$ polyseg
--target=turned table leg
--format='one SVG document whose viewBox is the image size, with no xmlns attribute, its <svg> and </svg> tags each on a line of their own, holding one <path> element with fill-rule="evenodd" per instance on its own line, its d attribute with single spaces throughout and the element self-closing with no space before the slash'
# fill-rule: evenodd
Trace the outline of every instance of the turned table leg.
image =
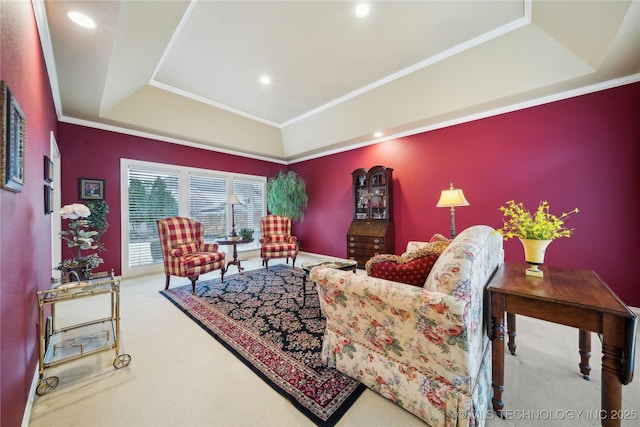
<svg viewBox="0 0 640 427">
<path fill-rule="evenodd" d="M 516 346 L 515 342 L 516 332 L 516 318 L 515 314 L 507 312 L 507 319 L 508 343 L 508 348 L 511 354 L 515 356 Z"/>
<path fill-rule="evenodd" d="M 622 383 L 620 377 L 622 373 L 622 350 L 624 346 L 624 334 L 625 328 L 624 319 L 613 315 L 603 314 L 602 365 L 601 404 L 602 409 L 601 414 L 601 424 L 605 427 L 619 427 L 621 423 L 621 418 L 620 414 L 622 399 Z"/>
<path fill-rule="evenodd" d="M 495 412 L 501 417 L 504 406 L 502 398 L 504 379 L 504 337 L 505 333 L 504 314 L 505 301 L 504 296 L 492 293 L 490 297 L 491 298 L 492 338 L 492 384 L 493 392 L 492 405 Z"/>
<path fill-rule="evenodd" d="M 581 360 L 579 364 L 580 372 L 582 373 L 585 380 L 589 380 L 589 377 L 591 369 L 589 362 L 591 355 L 591 332 L 580 329 L 579 332 L 579 352 Z"/>
</svg>

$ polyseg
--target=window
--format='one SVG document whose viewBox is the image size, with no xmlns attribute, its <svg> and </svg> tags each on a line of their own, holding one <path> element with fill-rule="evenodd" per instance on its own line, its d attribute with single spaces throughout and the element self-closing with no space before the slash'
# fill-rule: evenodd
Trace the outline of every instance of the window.
<svg viewBox="0 0 640 427">
<path fill-rule="evenodd" d="M 205 241 L 210 242 L 216 239 L 220 239 L 227 234 L 227 214 L 226 197 L 227 179 L 223 178 L 191 175 L 189 179 L 189 217 L 194 219 L 203 223 L 205 228 Z"/>
<path fill-rule="evenodd" d="M 128 205 L 129 219 L 128 223 L 129 239 L 128 252 L 129 256 L 127 265 L 131 267 L 145 265 L 162 262 L 162 255 L 156 222 L 160 218 L 179 215 L 178 202 L 180 198 L 179 189 L 179 175 L 134 168 L 130 168 L 128 176 Z"/>
<path fill-rule="evenodd" d="M 260 236 L 260 218 L 264 216 L 265 190 L 265 183 L 254 180 L 249 180 L 245 178 L 235 178 L 233 190 L 242 204 L 234 206 L 235 212 L 235 217 L 236 231 L 246 228 L 254 230 L 253 236 L 254 240 L 252 244 L 243 245 L 243 248 L 252 249 L 258 249 Z"/>
<path fill-rule="evenodd" d="M 253 244 L 238 246 L 239 251 L 255 250 L 259 247 L 260 219 L 266 213 L 266 200 L 265 195 L 266 177 L 226 173 L 207 170 L 123 159 L 121 163 L 122 185 L 122 224 L 128 224 L 122 227 L 122 270 L 125 277 L 162 271 L 162 256 L 156 222 L 157 219 L 177 215 L 187 216 L 203 223 L 205 227 L 205 242 L 211 243 L 226 236 L 231 230 L 232 206 L 226 204 L 228 194 L 235 192 L 242 204 L 234 206 L 236 232 L 243 228 L 254 228 L 254 240 Z"/>
</svg>

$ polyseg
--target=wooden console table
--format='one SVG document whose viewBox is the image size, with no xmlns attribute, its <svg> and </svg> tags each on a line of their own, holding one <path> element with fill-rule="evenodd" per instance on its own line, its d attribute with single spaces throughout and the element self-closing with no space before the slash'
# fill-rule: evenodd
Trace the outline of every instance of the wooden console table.
<svg viewBox="0 0 640 427">
<path fill-rule="evenodd" d="M 494 411 L 501 416 L 504 406 L 502 399 L 504 376 L 504 313 L 507 312 L 507 330 L 509 337 L 509 350 L 515 354 L 515 315 L 519 314 L 577 328 L 579 332 L 580 371 L 587 379 L 590 372 L 589 361 L 591 347 L 590 332 L 596 332 L 602 337 L 602 351 L 601 422 L 603 426 L 620 426 L 621 412 L 622 386 L 629 383 L 633 376 L 637 317 L 609 288 L 596 273 L 591 271 L 543 266 L 544 278 L 525 276 L 526 265 L 505 263 L 498 270 L 486 288 L 491 322 L 488 331 L 493 344 L 492 355 L 492 384 L 494 395 L 492 402 Z"/>
</svg>

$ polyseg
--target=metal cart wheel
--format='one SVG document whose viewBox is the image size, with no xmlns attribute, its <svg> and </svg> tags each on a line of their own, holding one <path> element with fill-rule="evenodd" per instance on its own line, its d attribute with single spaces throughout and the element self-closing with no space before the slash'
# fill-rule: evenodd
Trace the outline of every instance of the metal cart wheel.
<svg viewBox="0 0 640 427">
<path fill-rule="evenodd" d="M 55 376 L 41 379 L 38 386 L 36 390 L 36 394 L 41 396 L 54 390 L 58 386 L 59 382 L 59 378 Z"/>
<path fill-rule="evenodd" d="M 114 368 L 119 369 L 125 367 L 129 365 L 131 361 L 131 356 L 128 354 L 122 354 L 117 356 L 113 363 Z"/>
</svg>

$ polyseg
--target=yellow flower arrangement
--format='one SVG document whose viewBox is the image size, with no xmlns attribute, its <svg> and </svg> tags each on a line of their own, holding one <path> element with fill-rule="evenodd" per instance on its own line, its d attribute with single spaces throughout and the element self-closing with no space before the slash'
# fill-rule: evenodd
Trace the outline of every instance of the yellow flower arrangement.
<svg viewBox="0 0 640 427">
<path fill-rule="evenodd" d="M 516 237 L 522 239 L 549 240 L 564 237 L 570 237 L 574 229 L 569 229 L 564 226 L 564 220 L 571 214 L 580 212 L 577 208 L 569 212 L 561 214 L 559 217 L 549 213 L 549 205 L 547 201 L 542 201 L 533 215 L 523 207 L 523 203 L 515 203 L 513 199 L 506 203 L 506 206 L 502 206 L 498 209 L 503 213 L 504 220 L 502 228 L 496 231 L 502 235 L 505 240 Z"/>
</svg>

